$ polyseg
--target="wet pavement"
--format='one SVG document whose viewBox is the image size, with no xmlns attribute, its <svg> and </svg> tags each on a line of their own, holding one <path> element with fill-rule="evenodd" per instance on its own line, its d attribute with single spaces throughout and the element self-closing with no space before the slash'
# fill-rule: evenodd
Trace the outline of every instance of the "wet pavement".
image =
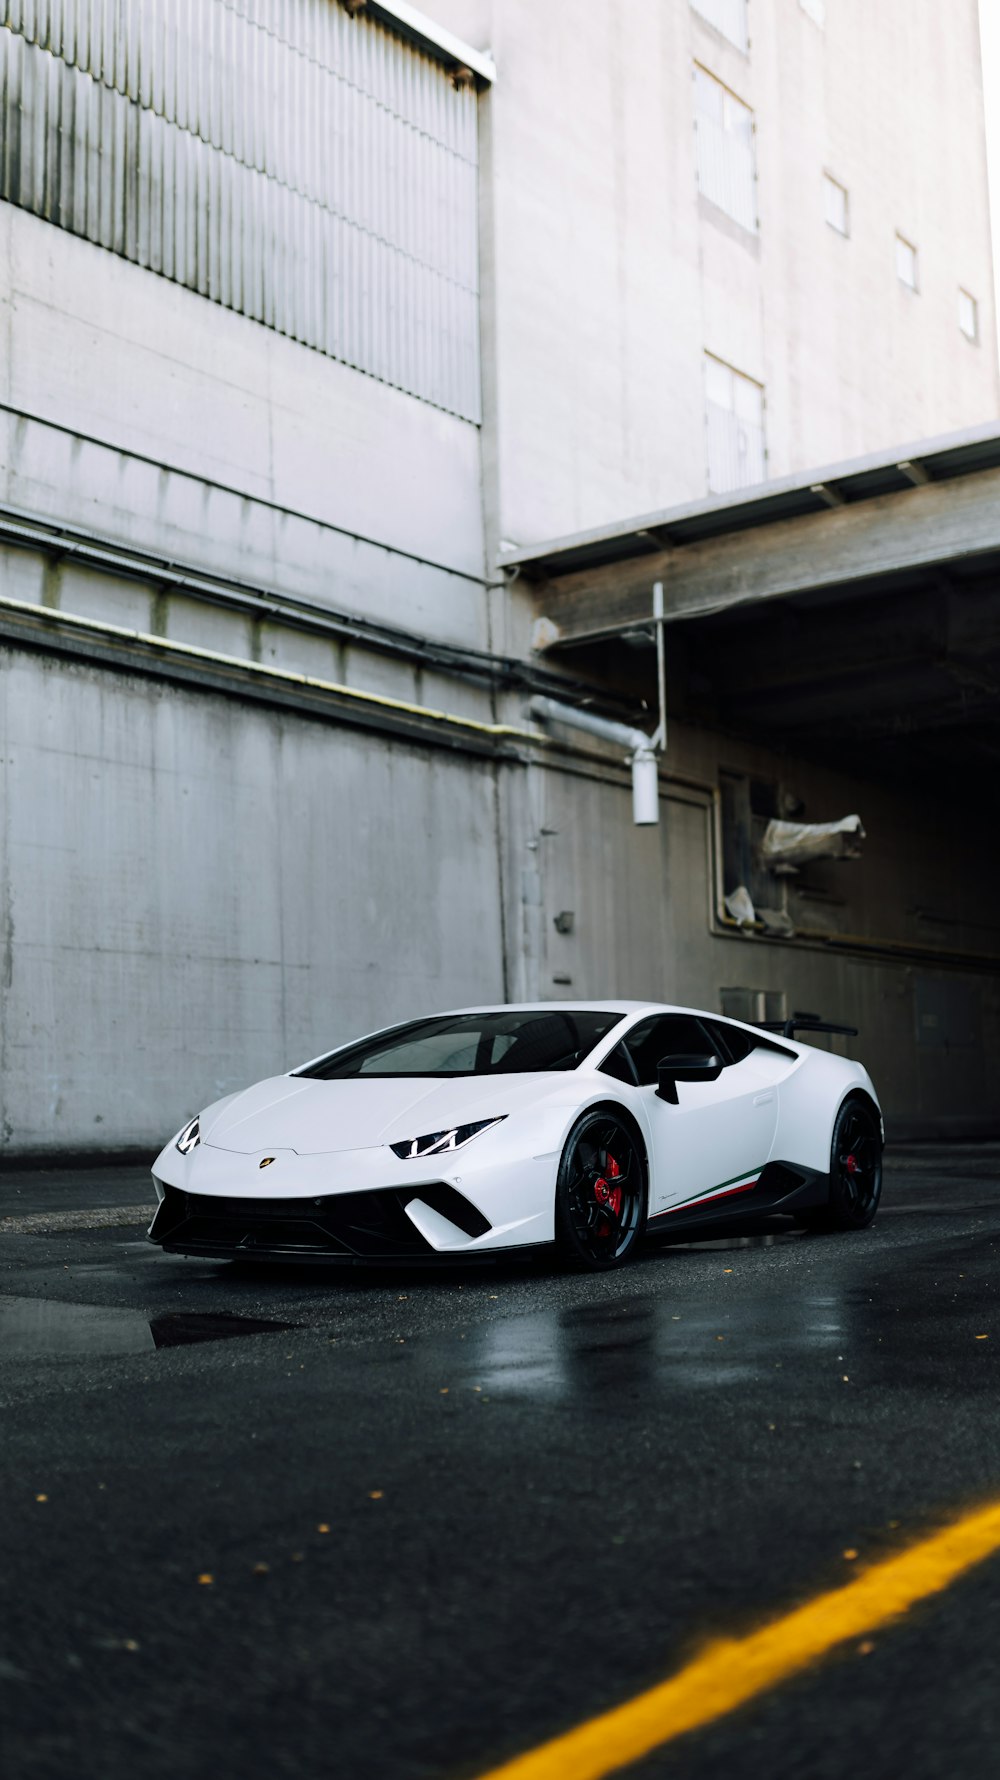
<svg viewBox="0 0 1000 1780">
<path fill-rule="evenodd" d="M 143 1171 L 65 1171 L 0 1180 L 0 1503 L 6 1557 L 0 1575 L 0 1766 L 6 1779 L 283 1775 L 418 1780 L 470 1777 L 660 1680 L 708 1640 L 741 1633 L 982 1500 L 999 1497 L 1000 1147 L 898 1153 L 875 1228 L 856 1236 L 808 1236 L 779 1221 L 715 1241 L 652 1248 L 624 1272 L 595 1277 L 562 1272 L 546 1256 L 448 1274 L 237 1267 L 165 1256 L 142 1240 Z M 629 1770 L 696 1780 L 718 1775 L 994 1777 L 1000 1769 L 1000 1563 L 992 1560 L 893 1627 Z"/>
</svg>

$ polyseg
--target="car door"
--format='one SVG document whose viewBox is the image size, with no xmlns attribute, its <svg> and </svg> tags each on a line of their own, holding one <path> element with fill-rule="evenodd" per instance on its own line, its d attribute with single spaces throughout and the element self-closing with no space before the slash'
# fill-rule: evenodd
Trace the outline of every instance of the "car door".
<svg viewBox="0 0 1000 1780">
<path fill-rule="evenodd" d="M 650 1216 L 700 1200 L 735 1195 L 753 1184 L 769 1156 L 777 1127 L 777 1094 L 771 1073 L 755 1064 L 753 1051 L 737 1059 L 727 1043 L 721 1024 L 683 1013 L 649 1016 L 632 1028 L 622 1042 L 636 1073 L 652 1139 Z M 716 1081 L 678 1082 L 676 1106 L 657 1097 L 657 1064 L 667 1055 L 716 1053 L 723 1065 Z"/>
</svg>

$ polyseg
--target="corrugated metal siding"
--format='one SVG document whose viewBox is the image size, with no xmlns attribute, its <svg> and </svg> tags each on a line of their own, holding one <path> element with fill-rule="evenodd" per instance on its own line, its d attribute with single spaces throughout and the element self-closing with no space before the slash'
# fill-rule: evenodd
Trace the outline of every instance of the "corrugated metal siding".
<svg viewBox="0 0 1000 1780">
<path fill-rule="evenodd" d="M 180 284 L 468 420 L 479 421 L 476 94 L 453 86 L 443 67 L 372 20 L 351 17 L 333 0 L 0 0 L 0 196 Z"/>
</svg>

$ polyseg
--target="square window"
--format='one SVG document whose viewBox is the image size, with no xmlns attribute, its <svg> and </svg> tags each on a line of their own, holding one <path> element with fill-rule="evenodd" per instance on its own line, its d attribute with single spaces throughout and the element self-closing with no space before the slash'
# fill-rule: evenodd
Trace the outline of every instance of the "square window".
<svg viewBox="0 0 1000 1780">
<path fill-rule="evenodd" d="M 896 238 L 896 270 L 900 282 L 913 291 L 918 291 L 917 249 L 903 237 L 897 233 Z"/>
<path fill-rule="evenodd" d="M 710 355 L 705 356 L 706 398 L 720 407 L 731 411 L 733 407 L 733 373 L 729 366 Z"/>
<path fill-rule="evenodd" d="M 725 493 L 763 482 L 766 474 L 766 456 L 764 426 L 764 392 L 761 385 L 707 352 L 705 358 L 706 421 L 709 493 Z"/>
<path fill-rule="evenodd" d="M 748 422 L 760 430 L 763 425 L 763 391 L 758 383 L 739 373 L 732 372 L 733 392 L 732 409 L 739 420 Z"/>
<path fill-rule="evenodd" d="M 978 342 L 979 335 L 978 326 L 978 305 L 976 300 L 970 293 L 960 288 L 958 294 L 958 319 L 961 332 L 972 342 Z"/>
<path fill-rule="evenodd" d="M 695 64 L 695 112 L 697 177 L 700 191 L 714 204 L 752 233 L 757 231 L 755 159 L 752 111 L 705 69 Z"/>
<path fill-rule="evenodd" d="M 692 0 L 692 6 L 703 18 L 745 54 L 749 46 L 747 23 L 747 0 Z"/>
<path fill-rule="evenodd" d="M 829 174 L 823 174 L 823 182 L 825 219 L 828 225 L 845 237 L 849 234 L 848 203 L 848 194 L 846 189 Z"/>
</svg>

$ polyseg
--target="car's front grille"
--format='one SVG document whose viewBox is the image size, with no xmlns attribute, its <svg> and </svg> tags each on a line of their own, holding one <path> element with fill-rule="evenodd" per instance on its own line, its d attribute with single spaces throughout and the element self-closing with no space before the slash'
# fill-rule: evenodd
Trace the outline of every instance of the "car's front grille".
<svg viewBox="0 0 1000 1780">
<path fill-rule="evenodd" d="M 419 1197 L 472 1237 L 484 1234 L 491 1226 L 472 1204 L 445 1182 L 416 1189 L 387 1189 L 322 1197 L 269 1200 L 193 1194 L 168 1186 L 150 1229 L 151 1240 L 185 1252 L 278 1253 L 368 1259 L 421 1257 L 435 1252 L 406 1214 L 405 1205 Z"/>
</svg>

